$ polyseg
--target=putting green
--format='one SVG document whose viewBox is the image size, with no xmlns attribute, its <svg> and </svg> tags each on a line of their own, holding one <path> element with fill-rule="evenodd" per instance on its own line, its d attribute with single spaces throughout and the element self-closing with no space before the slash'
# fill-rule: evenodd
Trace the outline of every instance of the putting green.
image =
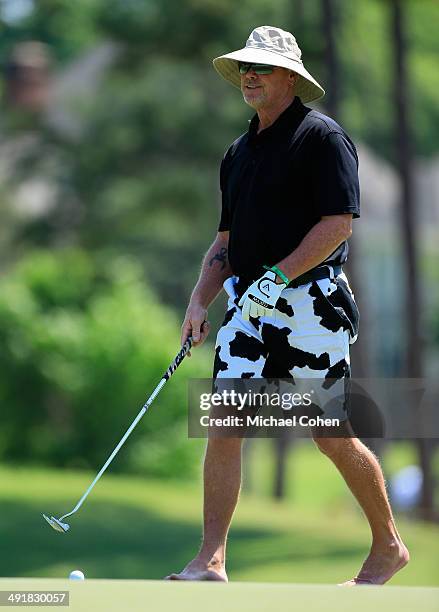
<svg viewBox="0 0 439 612">
<path fill-rule="evenodd" d="M 308 585 L 261 583 L 198 583 L 132 580 L 89 580 L 77 583 L 66 580 L 23 578 L 1 578 L 0 591 L 21 590 L 69 590 L 70 606 L 57 608 L 74 611 L 113 612 L 124 610 L 132 612 L 151 610 L 189 612 L 214 612 L 250 610 L 254 612 L 268 612 L 272 610 L 290 610 L 312 612 L 341 612 L 354 610 L 358 612 L 384 611 L 389 612 L 439 612 L 439 588 L 417 587 L 364 587 L 343 588 L 331 585 Z"/>
</svg>

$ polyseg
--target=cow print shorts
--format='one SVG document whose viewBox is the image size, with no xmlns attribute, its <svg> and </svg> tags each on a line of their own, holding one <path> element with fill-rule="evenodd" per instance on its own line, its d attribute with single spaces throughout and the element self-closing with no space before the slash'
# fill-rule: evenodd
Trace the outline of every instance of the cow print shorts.
<svg viewBox="0 0 439 612">
<path fill-rule="evenodd" d="M 249 322 L 243 320 L 238 303 L 240 297 L 236 292 L 237 277 L 229 277 L 223 285 L 229 297 L 226 315 L 217 335 L 213 379 L 240 378 L 286 379 L 290 378 L 343 379 L 350 377 L 349 345 L 357 339 L 359 319 L 359 312 L 344 272 L 335 277 L 316 280 L 296 288 L 286 288 L 277 302 L 274 316 L 251 318 Z"/>
</svg>

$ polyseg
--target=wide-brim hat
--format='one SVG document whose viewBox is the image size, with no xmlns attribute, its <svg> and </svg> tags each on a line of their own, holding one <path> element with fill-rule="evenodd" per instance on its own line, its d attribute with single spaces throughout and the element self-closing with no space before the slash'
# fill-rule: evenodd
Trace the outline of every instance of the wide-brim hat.
<svg viewBox="0 0 439 612">
<path fill-rule="evenodd" d="M 268 64 L 285 68 L 293 71 L 299 75 L 295 88 L 295 93 L 304 103 L 319 99 L 326 93 L 320 85 L 305 68 L 301 59 L 301 51 L 293 35 L 279 28 L 271 26 L 261 26 L 252 31 L 244 48 L 218 57 L 213 60 L 214 67 L 219 74 L 237 88 L 241 89 L 241 77 L 239 71 L 238 62 Z"/>
</svg>

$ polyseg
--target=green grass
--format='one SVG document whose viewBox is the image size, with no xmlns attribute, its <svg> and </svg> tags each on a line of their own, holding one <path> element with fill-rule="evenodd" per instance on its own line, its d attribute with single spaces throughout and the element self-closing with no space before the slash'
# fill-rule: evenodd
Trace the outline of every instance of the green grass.
<svg viewBox="0 0 439 612">
<path fill-rule="evenodd" d="M 91 473 L 4 467 L 0 469 L 0 542 L 6 554 L 0 555 L 0 576 L 50 577 L 63 578 L 73 569 L 80 568 L 91 578 L 159 579 L 170 572 L 181 569 L 196 552 L 200 539 L 201 483 L 164 482 L 106 474 L 78 514 L 71 519 L 71 531 L 64 535 L 51 530 L 41 516 L 42 512 L 60 515 L 72 508 L 95 475 Z M 243 493 L 231 530 L 228 549 L 230 579 L 236 581 L 307 583 L 338 583 L 354 575 L 368 551 L 370 529 L 332 464 L 309 444 L 304 443 L 291 456 L 294 465 L 289 475 L 287 500 L 278 502 L 269 499 L 267 486 L 270 469 L 268 445 L 255 445 L 252 471 L 253 493 Z M 398 525 L 412 555 L 411 564 L 392 579 L 393 585 L 439 586 L 438 526 L 399 518 Z"/>
<path fill-rule="evenodd" d="M 210 612 L 237 611 L 268 612 L 274 610 L 305 610 L 309 612 L 351 612 L 369 612 L 373 610 L 391 612 L 412 612 L 416 610 L 424 612 L 437 612 L 439 589 L 427 588 L 387 587 L 383 589 L 371 587 L 341 589 L 337 586 L 254 583 L 231 583 L 227 585 L 216 583 L 194 583 L 146 581 L 88 580 L 81 583 L 70 583 L 66 580 L 34 579 L 0 579 L 0 591 L 29 590 L 34 592 L 39 590 L 68 591 L 70 602 L 69 610 L 73 612 L 101 612 L 119 612 L 124 609 L 133 612 L 148 610 L 190 612 Z"/>
</svg>

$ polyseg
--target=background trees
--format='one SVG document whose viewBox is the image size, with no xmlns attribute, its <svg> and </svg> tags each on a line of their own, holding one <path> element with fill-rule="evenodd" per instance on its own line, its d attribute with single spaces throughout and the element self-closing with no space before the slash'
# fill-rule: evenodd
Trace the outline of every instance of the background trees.
<svg viewBox="0 0 439 612">
<path fill-rule="evenodd" d="M 421 336 L 428 354 L 426 374 L 430 377 L 439 361 L 437 318 L 439 299 L 434 223 L 439 217 L 434 196 L 438 187 L 439 76 L 436 68 L 438 5 L 431 0 L 392 3 L 404 10 L 407 43 L 405 60 L 409 81 L 394 94 L 394 83 L 402 84 L 393 59 L 397 30 L 389 29 L 391 3 L 375 0 L 318 2 L 246 0 L 237 3 L 230 0 L 111 0 L 41 0 L 22 4 L 21 14 L 15 2 L 2 2 L 0 11 L 3 108 L 0 121 L 0 194 L 2 209 L 0 240 L 2 287 L 0 331 L 3 341 L 2 395 L 4 402 L 0 458 L 67 461 L 64 442 L 77 450 L 77 459 L 93 465 L 102 447 L 76 439 L 74 429 L 68 430 L 69 419 L 94 419 L 108 399 L 115 431 L 126 415 L 118 406 L 133 405 L 175 351 L 179 324 L 202 257 L 216 230 L 219 210 L 218 168 L 224 150 L 244 129 L 252 114 L 239 95 L 212 70 L 211 58 L 242 45 L 252 28 L 263 23 L 276 23 L 296 33 L 308 69 L 327 87 L 332 110 L 360 147 L 360 171 L 364 171 L 369 153 L 377 164 L 363 184 L 363 241 L 358 241 L 356 228 L 352 239 L 358 278 L 367 279 L 363 312 L 372 304 L 378 311 L 364 317 L 363 337 L 372 336 L 365 366 L 387 375 L 401 375 L 405 358 L 414 352 L 403 341 L 405 326 L 392 309 L 403 301 L 404 284 L 399 269 L 407 243 L 392 244 L 388 237 L 400 219 L 392 205 L 393 193 L 376 169 L 387 168 L 398 190 L 396 151 L 405 151 L 394 135 L 403 134 L 397 101 L 406 95 L 414 165 L 412 217 L 406 217 L 406 238 L 419 243 L 419 292 L 425 303 L 421 315 L 412 303 L 407 312 L 421 327 L 412 337 Z M 50 85 L 46 102 L 36 109 L 13 103 L 11 59 L 18 43 L 31 40 L 46 44 Z M 184 424 L 176 405 L 184 400 L 180 387 L 167 414 L 157 416 L 157 433 L 174 418 L 177 433 Z M 63 434 L 50 440 L 47 421 L 57 413 Z M 25 421 L 30 427 L 28 445 L 20 446 L 14 437 Z M 398 271 L 390 273 L 392 284 L 381 287 L 373 280 L 390 266 Z M 188 369 L 209 375 L 201 355 Z M 214 327 L 222 314 L 221 298 L 211 312 Z M 36 450 L 34 426 L 47 432 Z M 410 232 L 413 216 L 419 220 L 419 234 Z M 390 339 L 373 325 L 382 320 Z M 155 445 L 159 454 L 168 450 L 162 440 Z M 123 338 L 130 356 L 118 352 Z M 98 397 L 101 408 L 91 407 L 90 398 Z M 38 411 L 28 412 L 31 398 Z M 90 379 L 82 379 L 85 362 Z M 125 467 L 136 468 L 127 455 Z M 58 399 L 49 407 L 55 389 Z"/>
</svg>

